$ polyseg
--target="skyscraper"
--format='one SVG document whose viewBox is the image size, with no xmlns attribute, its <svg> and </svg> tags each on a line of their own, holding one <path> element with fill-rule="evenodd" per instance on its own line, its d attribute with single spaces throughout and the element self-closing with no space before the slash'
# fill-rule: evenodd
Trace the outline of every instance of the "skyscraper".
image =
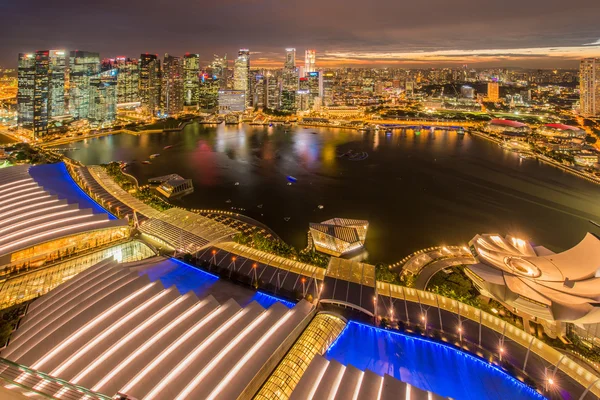
<svg viewBox="0 0 600 400">
<path fill-rule="evenodd" d="M 249 105 L 250 83 L 250 51 L 247 49 L 239 49 L 238 56 L 234 64 L 234 82 L 233 89 L 239 91 L 244 91 L 246 95 L 245 97 L 247 106 Z"/>
<path fill-rule="evenodd" d="M 215 54 L 213 60 L 209 65 L 206 72 L 214 78 L 219 80 L 219 85 L 222 90 L 227 88 L 228 69 L 227 68 L 227 55 L 222 57 Z"/>
<path fill-rule="evenodd" d="M 160 87 L 161 83 L 160 76 L 160 60 L 158 59 L 158 55 L 145 53 L 140 56 L 139 67 L 139 95 L 142 107 L 146 109 L 148 113 L 155 115 L 160 105 Z"/>
<path fill-rule="evenodd" d="M 277 77 L 274 73 L 268 72 L 266 75 L 266 102 L 265 106 L 270 109 L 274 110 L 279 108 L 280 90 L 280 83 Z"/>
<path fill-rule="evenodd" d="M 70 84 L 69 111 L 72 117 L 76 119 L 83 119 L 88 117 L 89 112 L 90 78 L 96 75 L 100 72 L 100 59 L 98 53 L 82 51 L 71 51 L 70 56 Z"/>
<path fill-rule="evenodd" d="M 66 54 L 65 50 L 49 50 L 49 92 L 48 115 L 50 118 L 55 117 L 66 115 L 65 102 L 65 84 L 66 62 Z"/>
<path fill-rule="evenodd" d="M 220 87 L 220 80 L 214 75 L 206 74 L 202 74 L 200 78 L 199 91 L 199 106 L 202 110 L 209 111 L 215 109 L 218 105 L 218 94 Z"/>
<path fill-rule="evenodd" d="M 161 112 L 162 116 L 173 116 L 183 111 L 184 91 L 183 64 L 181 57 L 170 56 L 169 54 L 165 54 L 163 61 L 163 65 L 161 89 Z"/>
<path fill-rule="evenodd" d="M 309 49 L 305 51 L 305 62 L 304 71 L 305 75 L 307 75 L 312 72 L 316 72 L 315 60 L 316 62 L 316 51 L 313 49 Z"/>
<path fill-rule="evenodd" d="M 38 51 L 33 54 L 19 54 L 18 73 L 18 88 L 17 99 L 18 121 L 19 126 L 26 129 L 32 130 L 35 138 L 41 137 L 47 134 L 48 130 L 48 110 L 50 71 L 49 64 L 49 51 Z"/>
<path fill-rule="evenodd" d="M 118 72 L 117 77 L 117 103 L 120 104 L 131 103 L 140 101 L 139 94 L 139 77 L 140 73 L 138 64 L 138 60 L 122 57 L 116 57 L 116 67 Z"/>
<path fill-rule="evenodd" d="M 487 86 L 487 95 L 488 101 L 492 102 L 496 102 L 500 100 L 499 91 L 499 83 L 497 82 L 489 82 Z"/>
<path fill-rule="evenodd" d="M 318 98 L 322 97 L 322 80 L 318 71 L 308 72 L 306 77 L 307 81 L 307 88 L 309 92 L 308 101 L 308 108 L 312 109 L 317 99 Z"/>
<path fill-rule="evenodd" d="M 261 74 L 256 74 L 254 77 L 254 81 L 252 86 L 253 88 L 253 94 L 254 98 L 252 103 L 254 107 L 261 108 L 266 107 L 267 99 L 267 79 L 265 75 Z"/>
<path fill-rule="evenodd" d="M 199 55 L 195 54 L 186 53 L 183 60 L 184 98 L 184 105 L 189 106 L 197 106 L 199 101 L 199 83 L 200 81 L 199 76 L 200 72 Z"/>
<path fill-rule="evenodd" d="M 589 58 L 581 61 L 580 66 L 580 110 L 582 116 L 589 117 L 595 117 L 600 116 L 600 58 Z"/>
<path fill-rule="evenodd" d="M 118 67 L 110 70 L 100 73 L 90 78 L 89 101 L 89 105 L 88 120 L 93 124 L 103 127 L 108 126 L 114 123 L 116 119 L 116 114 L 118 94 L 118 78 L 120 74 Z"/>
<path fill-rule="evenodd" d="M 323 72 L 322 83 L 322 90 L 323 106 L 330 106 L 334 104 L 334 98 L 333 91 L 335 75 L 332 71 Z"/>
<path fill-rule="evenodd" d="M 296 95 L 298 88 L 299 81 L 298 72 L 296 66 L 296 48 L 287 48 L 282 76 L 281 110 L 292 112 L 296 109 Z"/>
</svg>

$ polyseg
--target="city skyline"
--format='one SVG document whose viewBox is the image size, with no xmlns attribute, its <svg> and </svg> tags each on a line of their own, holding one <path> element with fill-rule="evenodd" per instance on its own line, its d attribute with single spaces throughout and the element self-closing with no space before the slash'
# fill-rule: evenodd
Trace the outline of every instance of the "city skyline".
<svg viewBox="0 0 600 400">
<path fill-rule="evenodd" d="M 101 53 L 104 58 L 118 55 L 135 56 L 143 52 L 182 55 L 187 52 L 198 53 L 203 64 L 210 60 L 213 53 L 234 55 L 238 48 L 251 48 L 253 55 L 253 67 L 278 67 L 283 61 L 282 48 L 295 47 L 301 55 L 307 49 L 316 49 L 320 67 L 353 66 L 452 66 L 466 63 L 476 67 L 504 66 L 534 68 L 577 68 L 578 59 L 600 55 L 600 30 L 595 23 L 600 15 L 592 0 L 577 0 L 567 9 L 557 0 L 541 3 L 537 1 L 521 4 L 512 0 L 501 5 L 479 5 L 475 8 L 467 0 L 452 5 L 436 0 L 428 0 L 426 4 L 395 4 L 380 0 L 367 10 L 355 11 L 361 4 L 352 2 L 321 4 L 310 1 L 301 7 L 268 4 L 260 1 L 229 1 L 224 4 L 201 5 L 185 0 L 178 0 L 169 8 L 170 18 L 165 20 L 162 7 L 142 8 L 137 1 L 122 3 L 107 1 L 99 10 L 71 0 L 62 0 L 49 9 L 37 0 L 31 0 L 26 3 L 0 5 L 4 21 L 0 33 L 12 39 L 0 44 L 0 65 L 11 68 L 16 66 L 15 54 L 49 48 L 82 49 Z M 19 29 L 20 21 L 29 20 L 27 31 Z M 62 19 L 70 20 L 68 24 L 55 24 Z"/>
</svg>

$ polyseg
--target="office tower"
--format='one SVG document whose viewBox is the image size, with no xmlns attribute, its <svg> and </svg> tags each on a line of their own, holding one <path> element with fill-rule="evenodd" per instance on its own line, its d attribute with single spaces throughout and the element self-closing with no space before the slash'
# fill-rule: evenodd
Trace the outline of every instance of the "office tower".
<svg viewBox="0 0 600 400">
<path fill-rule="evenodd" d="M 90 78 L 89 99 L 89 106 L 88 119 L 92 126 L 104 127 L 112 125 L 116 121 L 118 92 L 118 78 L 120 73 L 117 67 L 100 73 Z"/>
<path fill-rule="evenodd" d="M 65 103 L 65 85 L 66 63 L 66 54 L 65 50 L 49 50 L 49 90 L 48 113 L 49 118 L 62 116 L 66 114 Z"/>
<path fill-rule="evenodd" d="M 299 80 L 298 90 L 296 92 L 296 108 L 301 111 L 305 111 L 309 110 L 309 81 L 307 77 L 300 77 Z"/>
<path fill-rule="evenodd" d="M 253 86 L 253 94 L 254 98 L 252 103 L 255 108 L 262 108 L 266 107 L 267 99 L 267 79 L 265 75 L 261 74 L 257 74 L 254 78 Z"/>
<path fill-rule="evenodd" d="M 160 88 L 161 84 L 160 73 L 160 60 L 158 59 L 158 55 L 145 53 L 140 56 L 139 65 L 139 97 L 143 108 L 152 115 L 155 115 L 160 105 Z"/>
<path fill-rule="evenodd" d="M 315 61 L 316 63 L 316 51 L 312 49 L 310 49 L 305 51 L 305 57 L 304 74 L 306 75 L 312 72 L 316 71 Z"/>
<path fill-rule="evenodd" d="M 296 48 L 287 48 L 286 53 L 283 71 L 282 72 L 282 83 L 281 106 L 281 110 L 292 112 L 296 109 L 296 96 L 298 89 L 298 72 L 296 66 Z"/>
<path fill-rule="evenodd" d="M 239 91 L 244 91 L 246 95 L 245 97 L 247 107 L 249 104 L 249 99 L 248 99 L 250 92 L 250 51 L 247 49 L 239 49 L 238 56 L 234 64 L 234 80 L 233 89 Z"/>
<path fill-rule="evenodd" d="M 268 72 L 266 75 L 266 108 L 274 110 L 279 108 L 280 104 L 279 105 L 280 93 L 280 83 L 275 74 Z"/>
<path fill-rule="evenodd" d="M 19 54 L 18 71 L 18 89 L 17 98 L 18 124 L 23 128 L 33 131 L 34 138 L 38 138 L 47 134 L 48 130 L 48 111 L 49 89 L 49 50 L 26 54 Z"/>
<path fill-rule="evenodd" d="M 324 106 L 330 106 L 334 104 L 334 89 L 333 91 L 334 85 L 335 75 L 332 71 L 322 72 L 323 77 L 322 78 L 322 97 L 323 101 L 322 102 Z"/>
<path fill-rule="evenodd" d="M 589 117 L 595 117 L 600 116 L 600 58 L 589 58 L 581 61 L 580 66 L 580 110 L 582 116 Z"/>
<path fill-rule="evenodd" d="M 184 98 L 184 105 L 189 106 L 197 106 L 199 101 L 199 83 L 200 81 L 199 76 L 200 72 L 199 55 L 195 54 L 186 53 L 183 60 Z"/>
<path fill-rule="evenodd" d="M 209 65 L 206 72 L 214 78 L 219 80 L 219 85 L 221 89 L 227 89 L 228 80 L 227 55 L 221 57 L 215 54 L 213 60 Z"/>
<path fill-rule="evenodd" d="M 181 58 L 165 54 L 163 61 L 162 79 L 161 86 L 161 115 L 164 117 L 173 116 L 183 111 L 184 91 L 183 66 L 183 62 Z"/>
<path fill-rule="evenodd" d="M 82 51 L 71 51 L 70 56 L 70 82 L 69 111 L 72 117 L 76 119 L 83 119 L 88 117 L 89 112 L 90 78 L 96 75 L 100 72 L 100 59 L 98 53 Z"/>
<path fill-rule="evenodd" d="M 306 79 L 307 79 L 308 99 L 309 104 L 308 105 L 309 109 L 312 109 L 316 101 L 316 99 L 322 97 L 323 86 L 323 82 L 319 72 L 314 71 L 307 74 Z"/>
<path fill-rule="evenodd" d="M 220 80 L 214 75 L 202 74 L 200 78 L 199 91 L 199 108 L 206 111 L 210 111 L 214 109 L 218 106 L 218 94 L 220 87 Z"/>
<path fill-rule="evenodd" d="M 487 89 L 487 97 L 488 101 L 495 102 L 499 101 L 500 98 L 499 93 L 499 83 L 497 82 L 488 82 Z"/>
<path fill-rule="evenodd" d="M 140 101 L 139 94 L 139 77 L 140 73 L 138 64 L 138 60 L 122 57 L 116 57 L 117 83 L 116 82 L 117 93 L 117 104 L 123 104 L 132 103 Z"/>
</svg>

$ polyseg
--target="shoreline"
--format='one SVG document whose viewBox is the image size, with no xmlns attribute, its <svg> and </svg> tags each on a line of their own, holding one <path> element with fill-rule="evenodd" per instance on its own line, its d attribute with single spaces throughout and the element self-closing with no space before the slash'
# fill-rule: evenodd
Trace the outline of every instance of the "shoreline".
<svg viewBox="0 0 600 400">
<path fill-rule="evenodd" d="M 562 170 L 578 177 L 579 178 L 584 179 L 592 183 L 600 185 L 600 178 L 596 178 L 588 175 L 580 171 L 573 168 L 574 167 L 567 166 L 542 154 L 534 153 L 536 160 L 541 161 L 548 165 Z M 500 145 L 502 144 L 502 140 L 499 139 L 478 131 L 469 131 L 469 133 L 473 135 L 493 142 Z"/>
</svg>

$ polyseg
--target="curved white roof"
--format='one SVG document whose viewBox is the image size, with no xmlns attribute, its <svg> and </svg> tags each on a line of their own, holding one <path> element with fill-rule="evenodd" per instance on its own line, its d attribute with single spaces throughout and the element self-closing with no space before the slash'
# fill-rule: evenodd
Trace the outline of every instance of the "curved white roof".
<svg viewBox="0 0 600 400">
<path fill-rule="evenodd" d="M 309 313 L 312 306 L 304 300 L 290 310 L 279 302 L 265 310 L 256 301 L 242 309 L 233 299 L 220 305 L 212 296 L 199 300 L 193 292 L 181 295 L 175 286 L 165 289 L 160 281 L 151 282 L 146 274 L 140 275 L 126 265 L 103 261 L 33 302 L 10 342 L 0 355 L 7 359 L 100 393 L 111 395 L 120 392 L 141 399 L 195 399 L 235 399 L 252 383 L 255 376 L 288 336 Z M 46 385 L 41 379 L 36 389 L 43 389 Z"/>
<path fill-rule="evenodd" d="M 126 221 L 118 220 L 91 200 L 75 183 L 66 171 L 64 163 L 36 166 L 23 165 L 0 169 L 0 265 L 1 258 L 16 251 L 55 239 L 83 232 L 127 225 Z"/>
<path fill-rule="evenodd" d="M 556 254 L 542 247 L 534 247 L 526 241 L 510 236 L 502 237 L 498 235 L 477 235 L 470 242 L 471 249 L 480 262 L 468 268 L 488 284 L 504 286 L 516 295 L 538 303 L 540 307 L 545 307 L 546 311 L 540 310 L 540 315 L 550 312 L 556 319 L 581 323 L 600 322 L 600 313 L 593 311 L 600 300 L 600 239 L 589 232 L 581 242 L 569 250 Z"/>
</svg>

